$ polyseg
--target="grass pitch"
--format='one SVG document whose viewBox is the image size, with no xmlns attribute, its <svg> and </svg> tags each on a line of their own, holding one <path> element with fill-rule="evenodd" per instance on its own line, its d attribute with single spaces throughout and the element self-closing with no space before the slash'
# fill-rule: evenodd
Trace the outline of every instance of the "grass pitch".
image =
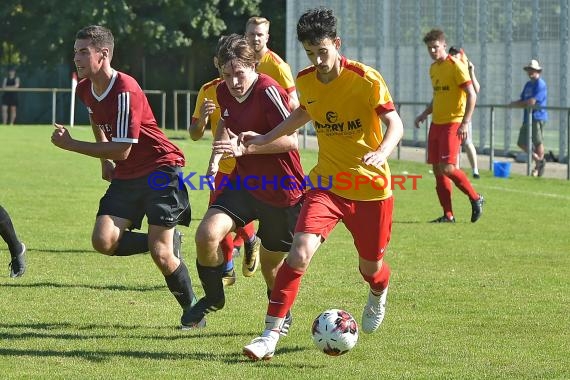
<svg viewBox="0 0 570 380">
<path fill-rule="evenodd" d="M 570 234 L 566 223 L 570 210 L 569 181 L 513 176 L 509 179 L 494 178 L 486 171 L 474 185 L 487 199 L 481 221 L 471 225 L 468 198 L 454 188 L 455 225 L 434 225 L 426 222 L 442 214 L 426 164 L 391 160 L 393 174 L 407 173 L 422 175 L 416 189 L 397 190 L 392 240 L 386 258 L 393 270 L 386 319 L 375 335 L 361 335 L 355 348 L 344 357 L 330 358 L 315 349 L 310 334 L 311 321 L 325 308 L 344 308 L 359 320 L 368 290 L 357 269 L 357 258 L 350 235 L 341 223 L 315 256 L 294 307 L 294 322 L 289 336 L 281 340 L 275 358 L 268 362 L 252 363 L 240 354 L 242 347 L 261 332 L 266 308 L 265 286 L 259 272 L 254 278 L 241 278 L 227 290 L 226 309 L 209 316 L 207 329 L 187 332 L 177 330 L 180 310 L 148 254 L 124 258 L 104 257 L 90 247 L 90 235 L 99 200 L 108 185 L 101 180 L 98 160 L 60 150 L 50 144 L 51 126 L 0 126 L 2 164 L 0 202 L 10 213 L 19 234 L 28 247 L 28 270 L 22 279 L 9 279 L 7 266 L 0 277 L 0 373 L 2 378 L 85 378 L 292 379 L 541 378 L 570 378 L 570 319 L 568 310 L 570 289 Z M 190 191 L 194 219 L 190 228 L 180 228 L 185 235 L 184 253 L 198 294 L 203 295 L 194 266 L 193 233 L 207 206 L 207 191 Z M 185 172 L 205 173 L 210 141 L 191 142 L 182 131 L 167 133 L 185 151 L 188 163 Z M 71 135 L 81 139 L 91 139 L 90 127 L 74 127 Z M 303 163 L 308 172 L 316 160 L 316 152 L 302 151 Z M 10 261 L 5 244 L 0 242 L 0 263 Z"/>
</svg>

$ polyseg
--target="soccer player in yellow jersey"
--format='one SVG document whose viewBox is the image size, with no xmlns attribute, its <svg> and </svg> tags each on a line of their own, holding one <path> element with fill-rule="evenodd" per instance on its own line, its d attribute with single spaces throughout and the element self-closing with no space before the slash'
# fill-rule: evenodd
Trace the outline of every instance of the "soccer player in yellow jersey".
<svg viewBox="0 0 570 380">
<path fill-rule="evenodd" d="M 299 105 L 295 84 L 290 67 L 280 56 L 268 48 L 270 21 L 263 17 L 251 17 L 246 24 L 246 39 L 248 43 L 254 50 L 256 58 L 258 63 L 256 68 L 257 72 L 268 75 L 278 82 L 287 92 L 289 96 L 289 105 L 292 110 L 296 109 Z"/>
<path fill-rule="evenodd" d="M 347 59 L 340 54 L 341 41 L 336 32 L 337 20 L 331 9 L 320 8 L 307 11 L 300 18 L 297 25 L 297 35 L 312 65 L 299 73 L 296 82 L 300 95 L 300 107 L 274 129 L 264 135 L 248 132 L 239 135 L 245 145 L 264 145 L 282 136 L 291 134 L 306 123 L 312 120 L 315 126 L 319 145 L 318 162 L 310 174 L 310 182 L 296 227 L 292 246 L 286 260 L 277 273 L 270 299 L 263 334 L 244 347 L 243 353 L 253 360 L 270 359 L 274 354 L 281 326 L 299 291 L 301 278 L 305 273 L 313 255 L 338 223 L 342 221 L 351 233 L 358 253 L 360 274 L 369 285 L 367 300 L 362 316 L 361 330 L 368 334 L 374 332 L 383 321 L 390 274 L 389 266 L 383 259 L 390 239 L 393 207 L 390 172 L 387 159 L 403 135 L 402 121 L 395 110 L 391 96 L 382 77 L 376 70 L 361 63 Z M 381 121 L 386 125 L 386 134 L 382 134 Z"/>
<path fill-rule="evenodd" d="M 243 244 L 244 248 L 242 272 L 246 277 L 252 277 L 258 267 L 260 242 L 256 236 L 253 222 L 237 228 L 235 239 L 230 232 L 220 243 L 220 248 L 224 255 L 226 265 L 223 274 L 223 282 L 226 287 L 235 284 L 236 276 L 233 261 L 234 249 L 238 251 Z M 221 117 L 220 107 L 217 101 L 216 88 L 223 80 L 221 76 L 206 83 L 201 87 L 197 96 L 195 108 L 192 116 L 192 120 L 188 130 L 192 140 L 196 141 L 203 137 L 206 126 L 210 122 L 212 135 L 215 136 L 217 127 Z M 214 189 L 210 194 L 210 203 L 211 205 L 221 192 L 220 185 L 223 179 L 231 174 L 236 164 L 235 158 L 228 157 L 219 161 L 219 166 L 214 179 Z M 217 57 L 214 57 L 214 65 L 219 71 Z M 217 45 L 223 43 L 223 36 Z"/>
<path fill-rule="evenodd" d="M 469 197 L 472 207 L 471 222 L 476 222 L 482 214 L 484 198 L 476 192 L 465 173 L 457 167 L 457 163 L 460 145 L 467 138 L 469 126 L 476 102 L 476 93 L 467 66 L 447 53 L 445 34 L 440 29 L 433 29 L 425 35 L 423 40 L 427 47 L 429 55 L 434 61 L 430 68 L 430 74 L 433 90 L 433 98 L 431 102 L 421 114 L 416 117 L 414 125 L 418 128 L 430 113 L 432 117 L 428 138 L 428 163 L 432 164 L 433 170 L 436 180 L 436 191 L 444 213 L 441 217 L 433 220 L 434 223 L 454 223 L 455 219 L 452 208 L 452 182 L 464 193 Z"/>
</svg>

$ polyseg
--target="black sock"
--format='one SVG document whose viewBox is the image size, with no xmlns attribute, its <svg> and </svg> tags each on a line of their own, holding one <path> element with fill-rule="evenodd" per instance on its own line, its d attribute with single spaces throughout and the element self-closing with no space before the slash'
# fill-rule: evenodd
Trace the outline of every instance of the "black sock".
<svg viewBox="0 0 570 380">
<path fill-rule="evenodd" d="M 169 289 L 183 309 L 190 307 L 194 298 L 194 293 L 192 287 L 191 279 L 187 267 L 181 259 L 180 264 L 176 270 L 171 274 L 165 277 L 166 283 Z"/>
<path fill-rule="evenodd" d="M 16 257 L 16 256 L 22 252 L 22 247 L 21 243 L 18 239 L 10 217 L 4 208 L 0 205 L 0 235 L 7 244 L 12 258 Z"/>
<path fill-rule="evenodd" d="M 215 267 L 211 267 L 203 266 L 196 262 L 198 274 L 204 290 L 205 296 L 209 303 L 215 306 L 219 309 L 223 308 L 225 301 L 224 289 L 222 279 L 225 263 Z"/>
<path fill-rule="evenodd" d="M 114 251 L 114 256 L 128 256 L 138 254 L 145 253 L 149 251 L 148 240 L 148 234 L 144 233 L 138 233 L 130 231 L 124 231 L 123 235 L 120 240 L 117 248 L 115 252 Z"/>
</svg>

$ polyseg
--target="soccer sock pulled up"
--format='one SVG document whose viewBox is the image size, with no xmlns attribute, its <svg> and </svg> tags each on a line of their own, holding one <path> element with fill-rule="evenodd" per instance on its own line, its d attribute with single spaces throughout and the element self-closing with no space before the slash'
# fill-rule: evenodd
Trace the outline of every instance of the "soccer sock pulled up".
<svg viewBox="0 0 570 380">
<path fill-rule="evenodd" d="M 443 175 L 436 175 L 436 194 L 437 192 L 439 202 L 443 209 L 445 216 L 449 218 L 453 216 L 451 196 L 452 188 L 452 184 L 449 178 Z"/>
<path fill-rule="evenodd" d="M 168 287 L 170 291 L 183 309 L 190 307 L 194 298 L 194 292 L 193 292 L 191 279 L 187 267 L 181 259 L 180 264 L 176 270 L 172 274 L 165 276 L 165 280 Z"/>
<path fill-rule="evenodd" d="M 198 273 L 203 289 L 205 293 L 205 297 L 209 303 L 217 307 L 217 309 L 222 309 L 225 304 L 225 297 L 222 279 L 225 263 L 215 267 L 202 266 L 196 260 L 196 265 Z"/>
<path fill-rule="evenodd" d="M 300 288 L 301 279 L 304 274 L 305 273 L 294 269 L 288 265 L 287 261 L 285 261 L 277 273 L 273 289 L 271 294 L 267 311 L 267 316 L 270 317 L 284 318 L 292 306 Z M 280 326 L 276 326 L 277 329 Z"/>
<path fill-rule="evenodd" d="M 124 231 L 122 236 L 116 249 L 113 256 L 128 256 L 138 254 L 145 253 L 149 251 L 148 240 L 148 233 L 138 233 L 130 231 Z"/>
<path fill-rule="evenodd" d="M 370 288 L 375 295 L 379 295 L 382 291 L 388 287 L 391 271 L 389 266 L 384 260 L 381 267 L 376 273 L 375 272 L 372 276 L 368 276 L 362 273 L 362 271 L 359 267 L 361 274 L 365 280 L 370 284 Z"/>
<path fill-rule="evenodd" d="M 453 182 L 464 194 L 468 195 L 469 199 L 474 201 L 480 198 L 478 194 L 473 187 L 468 178 L 462 170 L 456 169 L 450 174 L 447 175 Z"/>
</svg>

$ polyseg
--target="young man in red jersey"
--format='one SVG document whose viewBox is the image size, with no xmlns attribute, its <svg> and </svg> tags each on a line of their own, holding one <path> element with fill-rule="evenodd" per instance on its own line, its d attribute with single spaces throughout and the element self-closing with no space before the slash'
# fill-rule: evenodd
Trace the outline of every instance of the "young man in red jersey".
<svg viewBox="0 0 570 380">
<path fill-rule="evenodd" d="M 180 233 L 174 229 L 177 224 L 189 226 L 191 213 L 187 190 L 184 186 L 180 186 L 178 175 L 185 163 L 183 152 L 168 140 L 157 124 L 146 96 L 134 78 L 111 67 L 114 47 L 114 38 L 110 30 L 101 26 L 88 26 L 77 32 L 74 47 L 74 61 L 80 81 L 77 88 L 77 95 L 88 109 L 95 142 L 80 141 L 72 138 L 66 128 L 57 124 L 51 139 L 53 144 L 62 149 L 101 159 L 102 178 L 111 182 L 105 195 L 101 198 L 92 235 L 92 246 L 102 254 L 113 256 L 127 256 L 150 251 L 153 260 L 165 278 L 167 286 L 183 309 L 188 309 L 195 300 L 190 277 L 186 266 L 180 258 Z M 136 233 L 131 230 L 141 228 L 142 219 L 146 214 L 148 221 L 148 233 Z"/>
<path fill-rule="evenodd" d="M 434 61 L 430 68 L 430 74 L 433 90 L 433 99 L 424 111 L 416 117 L 415 122 L 416 129 L 432 113 L 432 119 L 428 139 L 428 163 L 432 164 L 433 172 L 436 179 L 436 190 L 444 215 L 431 221 L 435 223 L 455 223 L 455 218 L 453 213 L 451 196 L 453 183 L 465 194 L 469 197 L 472 207 L 471 222 L 475 222 L 482 216 L 484 199 L 481 195 L 476 192 L 465 173 L 457 167 L 458 154 L 461 144 L 468 136 L 468 129 L 475 106 L 477 96 L 467 66 L 447 53 L 445 36 L 442 30 L 434 29 L 425 35 L 423 40 L 427 47 L 429 55 Z"/>
<path fill-rule="evenodd" d="M 321 183 L 318 187 L 309 187 L 296 227 L 292 246 L 285 262 L 278 271 L 270 298 L 263 333 L 243 348 L 243 353 L 252 360 L 269 359 L 274 355 L 279 336 L 279 331 L 287 311 L 291 308 L 299 291 L 301 279 L 317 249 L 329 235 L 338 222 L 342 221 L 351 233 L 358 253 L 360 273 L 367 283 L 367 301 L 363 309 L 361 329 L 366 333 L 373 333 L 383 321 L 390 276 L 390 269 L 384 258 L 391 235 L 393 200 L 390 182 L 391 176 L 387 158 L 403 136 L 403 126 L 382 76 L 372 68 L 344 57 L 340 53 L 341 41 L 336 32 L 337 20 L 331 9 L 320 8 L 307 11 L 300 18 L 297 25 L 297 35 L 312 65 L 298 73 L 296 83 L 300 96 L 300 106 L 283 122 L 273 130 L 263 133 L 258 131 L 243 133 L 240 138 L 248 148 L 264 146 L 274 140 L 290 135 L 309 121 L 313 121 L 317 134 L 319 149 L 318 162 L 309 175 L 312 184 Z M 352 186 L 339 186 L 331 180 L 341 173 L 345 179 L 351 178 Z M 382 132 L 381 122 L 386 125 L 386 134 Z"/>
<path fill-rule="evenodd" d="M 296 109 L 299 105 L 296 89 L 291 70 L 289 65 L 278 55 L 267 47 L 269 39 L 269 33 L 270 21 L 263 17 L 251 17 L 246 23 L 246 30 L 245 35 L 249 44 L 254 50 L 257 63 L 256 70 L 260 73 L 266 74 L 274 79 L 285 89 L 289 96 L 289 105 L 291 110 Z"/>
<path fill-rule="evenodd" d="M 292 243 L 294 227 L 300 210 L 303 193 L 302 183 L 304 176 L 299 156 L 297 135 L 293 133 L 265 146 L 246 148 L 237 142 L 237 134 L 252 129 L 262 134 L 270 131 L 289 115 L 288 96 L 284 89 L 271 77 L 256 72 L 254 52 L 243 36 L 232 34 L 224 40 L 217 54 L 224 81 L 218 85 L 216 95 L 220 106 L 221 118 L 214 143 L 214 151 L 207 174 L 216 175 L 221 155 L 228 154 L 236 158 L 236 167 L 229 179 L 221 184 L 222 192 L 211 205 L 196 231 L 197 270 L 206 295 L 184 314 L 181 324 L 192 327 L 198 324 L 206 314 L 224 308 L 225 296 L 222 284 L 223 256 L 217 251 L 219 241 L 230 232 L 254 220 L 259 220 L 257 236 L 261 239 L 260 258 L 261 269 L 269 294 L 274 285 L 275 275 Z M 286 309 L 287 319 L 278 332 L 285 336 L 291 323 L 291 316 Z"/>
<path fill-rule="evenodd" d="M 223 282 L 225 286 L 233 285 L 236 280 L 233 257 L 235 252 L 239 254 L 241 246 L 244 246 L 242 265 L 242 272 L 245 277 L 252 277 L 257 269 L 259 261 L 260 240 L 256 237 L 254 223 L 250 222 L 243 227 L 236 228 L 235 239 L 231 233 L 225 236 L 220 242 L 220 246 L 225 258 L 225 267 L 223 275 Z M 221 116 L 216 94 L 217 86 L 223 81 L 217 58 L 214 55 L 214 65 L 219 73 L 219 77 L 206 83 L 201 87 L 197 96 L 195 107 L 190 126 L 188 128 L 191 139 L 196 141 L 203 137 L 207 124 L 210 124 L 212 135 L 215 136 Z M 235 157 L 225 157 L 220 161 L 218 170 L 214 178 L 213 189 L 210 193 L 210 205 L 221 192 L 220 185 L 224 179 L 230 175 L 235 167 Z M 216 54 L 225 37 L 221 37 L 216 47 Z"/>
</svg>

